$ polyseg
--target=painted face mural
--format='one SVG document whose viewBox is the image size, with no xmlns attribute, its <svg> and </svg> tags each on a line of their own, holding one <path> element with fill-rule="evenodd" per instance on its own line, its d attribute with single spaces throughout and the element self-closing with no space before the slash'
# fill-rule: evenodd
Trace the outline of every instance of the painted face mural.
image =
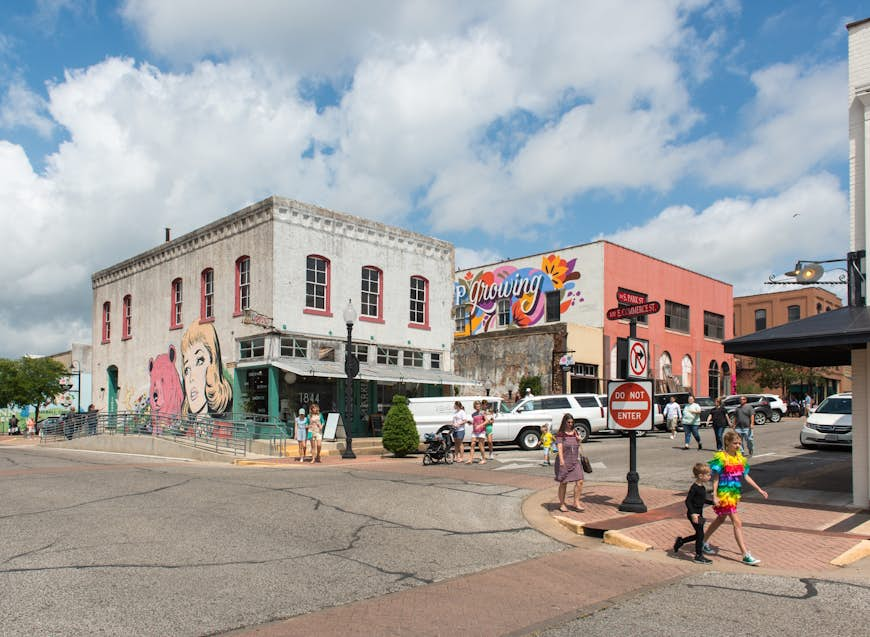
<svg viewBox="0 0 870 637">
<path fill-rule="evenodd" d="M 150 386 L 148 396 L 152 416 L 164 415 L 169 416 L 176 416 L 180 413 L 184 395 L 178 373 L 175 366 L 176 356 L 176 348 L 171 344 L 167 354 L 161 354 L 149 361 Z"/>
<path fill-rule="evenodd" d="M 575 304 L 584 301 L 581 291 L 575 289 L 575 281 L 580 279 L 580 273 L 575 271 L 576 259 L 567 261 L 555 253 L 543 257 L 540 268 L 529 267 L 520 269 L 510 265 L 503 265 L 490 270 L 483 270 L 475 274 L 467 271 L 465 278 L 456 282 L 454 305 L 467 305 L 469 309 L 467 333 L 472 334 L 484 332 L 499 324 L 498 315 L 508 307 L 510 314 L 510 323 L 520 327 L 532 326 L 545 319 L 548 293 L 558 294 L 560 313 L 564 313 Z"/>
<path fill-rule="evenodd" d="M 181 411 L 182 415 L 207 413 L 213 415 L 222 414 L 230 408 L 232 399 L 232 387 L 224 375 L 217 334 L 212 324 L 196 322 L 185 333 L 181 341 L 182 364 L 182 375 L 184 386 L 184 399 Z"/>
</svg>

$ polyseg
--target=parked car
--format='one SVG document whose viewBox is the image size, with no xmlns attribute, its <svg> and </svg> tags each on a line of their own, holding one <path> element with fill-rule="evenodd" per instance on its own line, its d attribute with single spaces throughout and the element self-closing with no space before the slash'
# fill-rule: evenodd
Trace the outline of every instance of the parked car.
<svg viewBox="0 0 870 637">
<path fill-rule="evenodd" d="M 788 411 L 788 407 L 781 397 L 773 394 L 763 394 L 764 397 L 768 399 L 768 403 L 771 409 L 771 414 L 770 421 L 776 423 L 780 421 L 784 415 L 786 415 Z"/>
<path fill-rule="evenodd" d="M 528 417 L 544 418 L 550 425 L 551 432 L 555 433 L 559 428 L 562 418 L 566 412 L 572 413 L 575 423 L 575 428 L 579 431 L 582 442 L 586 442 L 592 433 L 599 433 L 607 429 L 607 419 L 606 396 L 590 394 L 573 394 L 542 396 L 537 396 L 521 400 L 510 413 L 497 416 L 496 421 L 510 421 L 517 418 Z M 520 445 L 524 448 L 535 448 L 538 442 L 528 447 L 529 440 Z"/>
<path fill-rule="evenodd" d="M 725 397 L 722 400 L 722 404 L 728 415 L 729 420 L 733 421 L 735 411 L 740 405 L 740 398 L 744 395 L 747 399 L 747 403 L 753 407 L 756 425 L 763 425 L 770 421 L 777 422 L 781 417 L 781 413 L 775 421 L 768 399 L 764 396 L 759 394 L 738 394 Z"/>
<path fill-rule="evenodd" d="M 852 395 L 848 394 L 835 394 L 828 397 L 808 416 L 799 436 L 801 447 L 810 448 L 819 445 L 826 445 L 852 447 Z"/>
<path fill-rule="evenodd" d="M 495 414 L 509 411 L 502 401 L 500 397 L 491 396 L 465 396 L 453 397 L 442 397 L 410 398 L 407 403 L 414 418 L 421 442 L 424 442 L 426 433 L 435 433 L 437 429 L 443 425 L 451 423 L 454 412 L 454 404 L 457 400 L 462 403 L 469 418 L 473 411 L 473 402 L 487 400 L 492 406 Z M 470 439 L 471 427 L 466 425 L 466 440 Z M 494 430 L 494 441 L 497 439 Z"/>
</svg>

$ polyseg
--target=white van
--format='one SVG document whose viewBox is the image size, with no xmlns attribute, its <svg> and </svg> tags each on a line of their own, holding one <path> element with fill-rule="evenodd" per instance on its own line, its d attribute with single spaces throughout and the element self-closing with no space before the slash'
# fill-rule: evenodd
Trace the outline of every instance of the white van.
<svg viewBox="0 0 870 637">
<path fill-rule="evenodd" d="M 501 443 L 514 443 L 525 449 L 535 449 L 539 443 L 541 425 L 550 422 L 548 418 L 536 414 L 524 415 L 518 418 L 502 419 L 509 411 L 500 398 L 495 396 L 462 396 L 450 397 L 410 398 L 408 402 L 422 443 L 427 433 L 434 433 L 443 425 L 452 423 L 455 400 L 461 402 L 470 419 L 474 402 L 487 400 L 492 406 L 496 416 L 493 425 L 493 441 Z M 471 425 L 466 425 L 466 442 L 471 439 Z"/>
</svg>

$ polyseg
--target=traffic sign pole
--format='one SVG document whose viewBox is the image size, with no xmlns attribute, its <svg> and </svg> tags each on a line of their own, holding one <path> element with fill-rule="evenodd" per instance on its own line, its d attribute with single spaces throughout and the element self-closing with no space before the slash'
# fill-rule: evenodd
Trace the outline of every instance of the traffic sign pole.
<svg viewBox="0 0 870 637">
<path fill-rule="evenodd" d="M 639 475 L 637 471 L 637 448 L 636 446 L 637 434 L 635 430 L 629 431 L 629 470 L 626 477 L 628 487 L 626 496 L 622 503 L 619 505 L 618 510 L 626 512 L 643 513 L 647 511 L 647 507 L 641 498 L 639 492 Z M 636 318 L 630 318 L 630 338 L 637 338 L 637 323 Z M 652 406 L 654 419 L 654 403 Z"/>
</svg>

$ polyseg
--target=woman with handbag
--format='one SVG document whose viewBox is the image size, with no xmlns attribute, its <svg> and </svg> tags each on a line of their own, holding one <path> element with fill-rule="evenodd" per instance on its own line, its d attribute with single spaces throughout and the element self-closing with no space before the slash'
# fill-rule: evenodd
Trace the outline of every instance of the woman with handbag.
<svg viewBox="0 0 870 637">
<path fill-rule="evenodd" d="M 563 512 L 569 511 L 565 502 L 568 483 L 574 482 L 573 508 L 580 513 L 585 510 L 580 501 L 583 484 L 583 472 L 580 460 L 580 438 L 579 433 L 574 426 L 574 420 L 570 413 L 566 413 L 563 417 L 556 438 L 557 453 L 555 465 L 555 479 L 559 484 L 558 490 L 559 510 Z"/>
</svg>

